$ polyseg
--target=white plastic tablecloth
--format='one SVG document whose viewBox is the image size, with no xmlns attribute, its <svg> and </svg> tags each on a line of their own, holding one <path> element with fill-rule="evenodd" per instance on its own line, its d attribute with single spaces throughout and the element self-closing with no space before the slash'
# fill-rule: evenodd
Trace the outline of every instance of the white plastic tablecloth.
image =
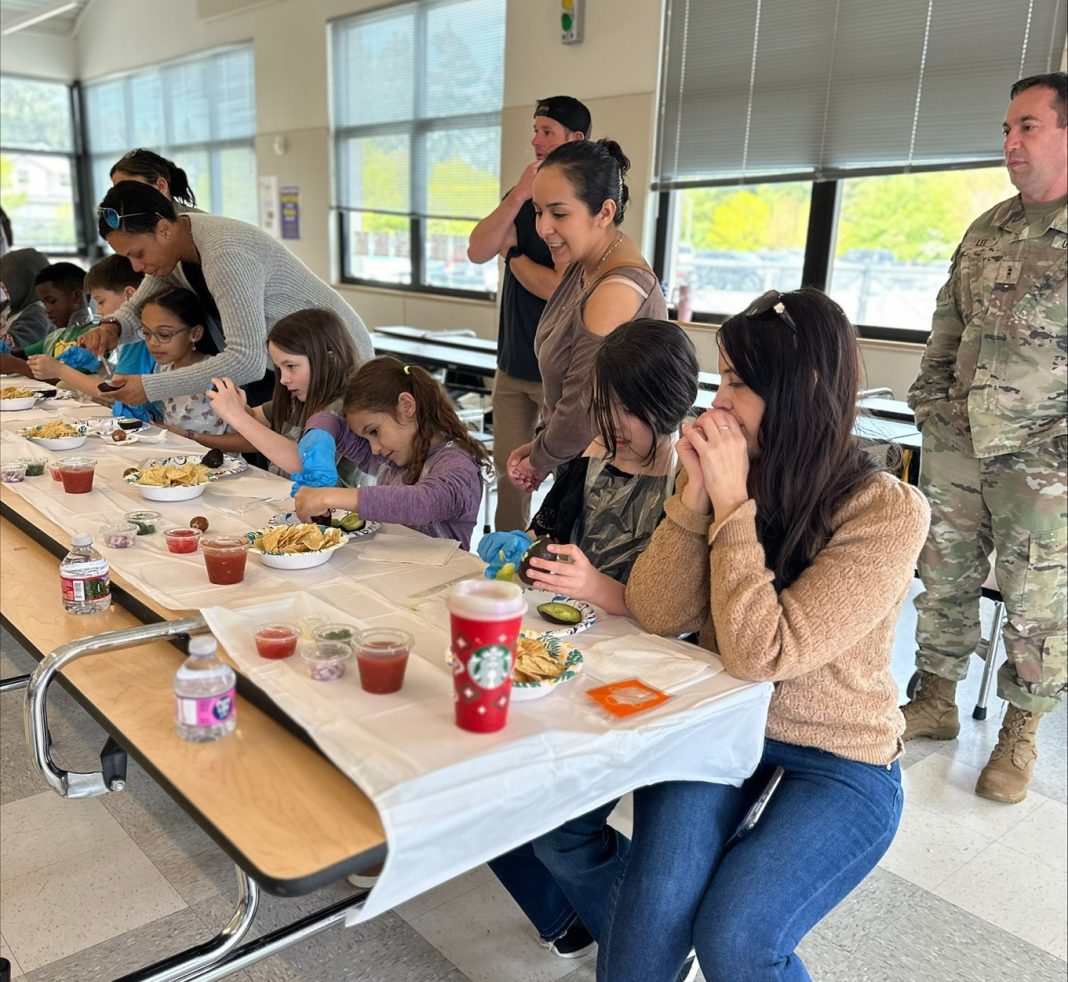
<svg viewBox="0 0 1068 982">
<path fill-rule="evenodd" d="M 672 691 L 672 699 L 654 710 L 620 721 L 603 714 L 584 691 L 611 679 L 597 677 L 591 667 L 544 699 L 511 705 L 508 726 L 498 734 L 473 734 L 458 730 L 453 721 L 452 681 L 444 663 L 449 621 L 442 594 L 453 580 L 482 573 L 482 561 L 459 549 L 444 566 L 362 560 L 353 543 L 337 551 L 324 567 L 295 571 L 269 570 L 250 554 L 244 582 L 233 586 L 210 586 L 200 552 L 185 557 L 167 553 L 162 534 L 140 536 L 131 550 L 100 548 L 115 570 L 163 606 L 176 610 L 199 608 L 240 670 L 311 734 L 326 756 L 370 796 L 381 816 L 390 850 L 384 871 L 365 906 L 351 921 L 368 919 L 595 806 L 645 784 L 680 779 L 738 783 L 752 771 L 759 759 L 771 686 L 742 683 L 725 674 L 712 656 L 706 669 Z M 147 502 L 121 481 L 121 470 L 144 459 L 203 449 L 170 434 L 165 445 L 114 445 L 92 438 L 78 450 L 53 455 L 12 434 L 7 419 L 0 421 L 0 453 L 52 457 L 90 454 L 99 460 L 93 492 L 71 496 L 46 475 L 8 486 L 68 532 L 91 531 L 133 509 L 150 508 L 163 513 L 162 525 L 186 525 L 195 514 L 208 517 L 212 532 L 238 533 L 264 524 L 288 492 L 289 481 L 255 470 L 213 482 L 199 499 L 178 503 Z M 291 620 L 311 611 L 360 625 L 399 626 L 416 639 L 404 688 L 397 695 L 369 696 L 359 689 L 355 668 L 337 683 L 314 682 L 305 675 L 299 656 L 282 662 L 268 662 L 256 655 L 251 634 L 263 620 Z M 570 639 L 581 650 L 637 630 L 632 621 L 599 613 L 591 629 Z M 399 526 L 385 526 L 387 533 L 415 544 L 426 537 Z M 544 630 L 544 621 L 531 609 L 524 626 Z M 640 665 L 640 654 L 629 653 L 627 666 Z"/>
</svg>

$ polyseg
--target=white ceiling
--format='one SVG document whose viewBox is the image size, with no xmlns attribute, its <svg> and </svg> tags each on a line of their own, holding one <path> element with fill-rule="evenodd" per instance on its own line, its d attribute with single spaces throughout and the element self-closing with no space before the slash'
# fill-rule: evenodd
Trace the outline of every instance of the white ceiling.
<svg viewBox="0 0 1068 982">
<path fill-rule="evenodd" d="M 0 0 L 0 30 L 4 30 L 28 19 L 65 5 L 69 0 Z M 34 25 L 26 30 L 51 36 L 72 37 L 75 31 L 79 15 L 91 0 L 77 0 L 77 5 L 70 10 Z"/>
</svg>

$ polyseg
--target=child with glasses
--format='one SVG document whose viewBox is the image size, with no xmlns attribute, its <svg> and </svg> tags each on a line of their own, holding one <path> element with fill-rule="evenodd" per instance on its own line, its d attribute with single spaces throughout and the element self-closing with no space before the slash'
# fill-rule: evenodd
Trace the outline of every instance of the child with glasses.
<svg viewBox="0 0 1068 982">
<path fill-rule="evenodd" d="M 138 337 L 143 340 L 155 363 L 153 374 L 163 373 L 197 364 L 211 356 L 198 348 L 206 342 L 205 314 L 200 301 L 192 291 L 181 288 L 170 288 L 149 299 L 141 309 L 141 325 L 137 331 Z M 204 392 L 186 395 L 164 397 L 160 402 L 164 418 L 163 427 L 172 432 L 194 440 L 197 434 L 221 434 L 228 431 L 226 422 L 216 415 L 211 402 Z"/>
</svg>

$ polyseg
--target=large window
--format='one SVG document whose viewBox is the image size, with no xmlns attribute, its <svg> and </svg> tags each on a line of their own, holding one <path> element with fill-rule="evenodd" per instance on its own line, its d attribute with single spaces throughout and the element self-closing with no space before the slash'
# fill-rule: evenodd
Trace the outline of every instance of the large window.
<svg viewBox="0 0 1068 982">
<path fill-rule="evenodd" d="M 75 216 L 74 145 L 70 89 L 66 84 L 0 75 L 0 201 L 10 218 L 16 247 L 33 247 L 51 255 L 80 253 Z"/>
<path fill-rule="evenodd" d="M 127 151 L 138 146 L 151 149 L 170 159 L 186 172 L 200 208 L 255 224 L 258 220 L 255 151 L 255 104 L 252 45 L 242 45 L 85 85 L 85 114 L 94 193 L 99 201 L 111 183 L 109 173 L 113 164 Z"/>
<path fill-rule="evenodd" d="M 656 260 L 673 292 L 683 283 L 691 284 L 695 310 L 713 320 L 742 308 L 755 293 L 772 285 L 785 290 L 806 283 L 828 289 L 864 331 L 876 335 L 922 339 L 952 253 L 971 220 L 1013 191 L 1000 164 L 1001 118 L 1012 82 L 1023 76 L 1057 69 L 1063 46 L 1066 7 L 1057 0 L 1007 0 L 976 19 L 972 0 L 907 0 L 889 5 L 876 0 L 800 0 L 786 5 L 727 0 L 713 4 L 666 0 L 655 189 L 661 192 Z"/>
<path fill-rule="evenodd" d="M 467 238 L 476 223 L 498 203 L 505 0 L 422 0 L 340 20 L 331 27 L 332 119 L 334 136 L 336 206 L 340 217 L 342 278 L 351 282 L 365 282 L 415 289 L 484 294 L 496 291 L 497 265 L 475 266 L 466 259 Z"/>
</svg>

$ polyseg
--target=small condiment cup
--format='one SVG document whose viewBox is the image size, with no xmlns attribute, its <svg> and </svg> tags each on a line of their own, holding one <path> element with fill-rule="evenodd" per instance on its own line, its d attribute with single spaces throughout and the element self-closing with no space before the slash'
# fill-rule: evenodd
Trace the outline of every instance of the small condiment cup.
<svg viewBox="0 0 1068 982">
<path fill-rule="evenodd" d="M 4 483 L 20 483 L 24 481 L 26 477 L 26 462 L 23 460 L 18 460 L 0 465 L 0 480 Z"/>
<path fill-rule="evenodd" d="M 316 642 L 341 642 L 353 647 L 354 639 L 360 630 L 353 625 L 339 622 L 323 624 L 312 631 L 313 637 Z"/>
<path fill-rule="evenodd" d="M 348 643 L 336 641 L 319 641 L 302 647 L 301 656 L 308 669 L 311 678 L 318 681 L 333 681 L 342 677 L 345 673 L 347 665 L 352 657 L 352 648 Z"/>
<path fill-rule="evenodd" d="M 130 548 L 135 544 L 138 533 L 137 525 L 129 523 L 118 523 L 101 526 L 99 530 L 100 539 L 106 547 L 118 549 Z"/>
<path fill-rule="evenodd" d="M 84 457 L 65 458 L 60 465 L 60 474 L 65 492 L 73 494 L 80 493 L 89 493 L 92 489 L 96 463 L 96 459 Z"/>
<path fill-rule="evenodd" d="M 320 614 L 310 614 L 299 618 L 298 624 L 306 641 L 314 640 L 314 631 L 328 621 L 327 617 Z"/>
<path fill-rule="evenodd" d="M 49 473 L 53 481 L 60 482 L 62 481 L 62 463 L 59 461 L 52 461 L 47 465 Z"/>
<path fill-rule="evenodd" d="M 354 640 L 355 653 L 360 676 L 361 686 L 368 693 L 387 694 L 399 691 L 402 687 L 409 656 L 414 640 L 413 636 L 405 631 L 389 628 L 372 628 L 358 632 Z"/>
<path fill-rule="evenodd" d="M 296 625 L 288 623 L 270 623 L 262 626 L 255 632 L 254 638 L 258 654 L 262 657 L 268 659 L 281 659 L 288 658 L 296 652 L 301 630 Z"/>
<path fill-rule="evenodd" d="M 124 517 L 127 522 L 136 526 L 138 535 L 155 534 L 158 530 L 162 516 L 161 512 L 149 510 L 137 510 L 126 513 Z"/>
<path fill-rule="evenodd" d="M 47 462 L 44 458 L 36 457 L 31 458 L 26 458 L 21 461 L 26 464 L 26 477 L 32 477 L 41 476 L 44 474 Z"/>
<path fill-rule="evenodd" d="M 244 579 L 248 551 L 250 544 L 249 540 L 242 536 L 224 535 L 212 535 L 201 538 L 201 550 L 203 554 L 209 582 L 218 585 L 227 585 L 239 583 Z"/>
<path fill-rule="evenodd" d="M 164 530 L 163 534 L 169 551 L 176 554 L 190 554 L 196 552 L 202 534 L 199 530 L 187 527 L 177 527 Z"/>
</svg>

